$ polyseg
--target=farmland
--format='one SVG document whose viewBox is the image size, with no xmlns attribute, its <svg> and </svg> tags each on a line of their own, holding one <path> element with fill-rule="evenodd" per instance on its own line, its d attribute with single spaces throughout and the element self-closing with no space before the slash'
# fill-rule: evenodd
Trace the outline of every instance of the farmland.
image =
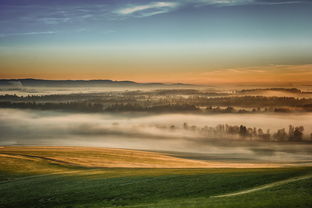
<svg viewBox="0 0 312 208">
<path fill-rule="evenodd" d="M 130 207 L 275 207 L 312 207 L 312 168 L 286 165 L 270 164 L 240 164 L 240 168 L 234 168 L 238 164 L 232 163 L 201 161 L 177 158 L 158 153 L 121 149 L 74 147 L 2 147 L 0 151 L 1 159 L 0 174 L 0 207 Z"/>
</svg>

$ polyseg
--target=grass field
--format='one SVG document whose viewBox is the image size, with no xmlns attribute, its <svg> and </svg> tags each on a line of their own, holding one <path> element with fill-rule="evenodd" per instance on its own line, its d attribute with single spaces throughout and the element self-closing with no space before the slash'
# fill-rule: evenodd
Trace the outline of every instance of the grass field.
<svg viewBox="0 0 312 208">
<path fill-rule="evenodd" d="M 274 164 L 239 164 L 239 168 L 232 168 L 238 165 L 234 163 L 206 162 L 181 159 L 157 153 L 118 149 L 65 147 L 2 147 L 0 151 L 0 208 L 53 207 L 66 208 L 87 207 L 170 207 L 221 207 L 256 207 L 260 208 L 265 207 L 279 208 L 296 207 L 308 208 L 312 207 L 312 167 L 285 167 Z"/>
</svg>

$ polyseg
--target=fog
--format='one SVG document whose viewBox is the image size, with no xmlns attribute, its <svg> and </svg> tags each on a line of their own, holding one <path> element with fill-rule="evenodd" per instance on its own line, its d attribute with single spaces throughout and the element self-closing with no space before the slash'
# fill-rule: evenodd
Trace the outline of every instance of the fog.
<svg viewBox="0 0 312 208">
<path fill-rule="evenodd" d="M 10 95 L 27 96 L 34 96 L 55 95 L 59 95 L 82 94 L 103 93 L 112 92 L 138 91 L 136 90 L 144 91 L 150 91 L 162 89 L 182 89 L 186 87 L 181 87 L 173 85 L 174 86 L 164 86 L 143 86 L 145 87 L 139 86 L 124 87 L 118 86 L 114 87 L 110 86 L 102 87 L 97 87 L 93 86 L 89 87 L 52 87 L 32 87 L 18 86 L 6 87 L 0 86 L 0 95 L 4 95 L 6 94 Z M 210 87 L 204 86 L 194 86 L 188 85 L 186 89 L 196 89 L 198 90 L 202 89 L 211 90 L 216 90 Z"/>
<path fill-rule="evenodd" d="M 282 128 L 288 128 L 289 123 L 296 126 L 301 125 L 305 127 L 304 133 L 308 135 L 312 132 L 312 114 L 246 114 L 238 115 L 230 114 L 208 115 L 184 114 L 146 114 L 140 113 L 98 114 L 76 113 L 70 113 L 51 111 L 17 110 L 12 109 L 0 109 L 0 145 L 51 145 L 88 146 L 126 148 L 168 152 L 183 157 L 218 160 L 243 160 L 263 162 L 268 161 L 275 162 L 298 163 L 307 163 L 312 161 L 312 143 L 293 143 L 242 141 L 227 140 L 218 138 L 207 138 L 195 131 L 187 131 L 182 128 L 184 121 L 189 125 L 195 125 L 201 127 L 206 126 L 210 126 L 214 127 L 218 124 L 241 125 L 242 124 L 247 126 L 274 130 Z M 168 128 L 164 128 L 172 125 L 177 126 L 175 130 Z"/>
<path fill-rule="evenodd" d="M 4 95 L 6 94 L 10 95 L 27 96 L 31 95 L 33 96 L 54 95 L 65 95 L 79 93 L 94 93 L 111 92 L 128 90 L 138 90 L 138 88 L 134 88 L 110 87 L 104 87 L 106 88 L 100 87 L 49 87 L 0 87 L 0 94 Z"/>
<path fill-rule="evenodd" d="M 172 86 L 168 85 L 160 86 L 162 85 L 151 86 L 129 86 L 125 87 L 117 86 L 114 87 L 110 86 L 100 87 L 92 86 L 86 87 L 88 86 L 62 87 L 53 86 L 47 87 L 41 87 L 23 86 L 18 83 L 16 85 L 6 86 L 0 86 L 0 94 L 2 95 L 9 94 L 7 95 L 30 96 L 59 95 L 64 95 L 84 93 L 84 94 L 93 93 L 117 92 L 132 91 L 140 90 L 141 91 L 150 91 L 162 89 L 192 89 L 204 91 L 215 92 L 221 92 L 232 93 L 237 90 L 237 91 L 242 90 L 259 88 L 264 90 L 246 92 L 239 94 L 242 95 L 262 96 L 271 97 L 304 97 L 311 98 L 312 94 L 301 94 L 284 91 L 268 90 L 268 88 L 281 87 L 281 86 L 241 86 L 220 86 L 192 85 L 181 86 L 173 85 Z M 309 85 L 305 85 L 303 86 L 299 85 L 297 86 L 285 86 L 287 87 L 296 88 L 303 91 L 312 93 L 312 87 Z"/>
</svg>

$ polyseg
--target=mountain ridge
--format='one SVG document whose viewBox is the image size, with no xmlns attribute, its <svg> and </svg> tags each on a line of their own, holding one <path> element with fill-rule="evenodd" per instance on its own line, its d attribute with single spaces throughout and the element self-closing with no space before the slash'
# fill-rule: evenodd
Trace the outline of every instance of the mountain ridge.
<svg viewBox="0 0 312 208">
<path fill-rule="evenodd" d="M 52 87 L 63 86 L 122 86 L 176 86 L 193 86 L 192 84 L 176 83 L 159 83 L 155 82 L 145 83 L 141 83 L 128 80 L 122 80 L 120 81 L 116 80 L 104 79 L 82 80 L 54 80 L 42 79 L 26 78 L 24 79 L 0 79 L 0 86 L 11 86 L 20 87 L 25 86 L 23 87 L 32 86 Z"/>
</svg>

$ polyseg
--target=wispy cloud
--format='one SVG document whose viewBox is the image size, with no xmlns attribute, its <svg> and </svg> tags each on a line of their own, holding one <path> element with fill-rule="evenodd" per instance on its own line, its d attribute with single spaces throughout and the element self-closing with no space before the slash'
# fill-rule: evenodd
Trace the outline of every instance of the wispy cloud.
<svg viewBox="0 0 312 208">
<path fill-rule="evenodd" d="M 39 19 L 41 21 L 45 24 L 49 24 L 47 25 L 53 24 L 66 23 L 72 20 L 70 19 L 72 18 L 60 18 L 50 17 L 47 17 Z"/>
<path fill-rule="evenodd" d="M 296 4 L 303 3 L 303 1 L 295 1 L 283 0 L 281 1 L 274 1 L 276 2 L 272 1 L 259 1 L 255 3 L 258 5 L 277 5 L 292 4 Z"/>
<path fill-rule="evenodd" d="M 301 65 L 275 65 L 255 66 L 251 67 L 229 68 L 212 70 L 199 74 L 195 79 L 199 80 L 203 80 L 208 83 L 248 83 L 276 83 L 274 84 L 283 83 L 309 83 L 312 78 L 312 64 L 305 64 Z"/>
<path fill-rule="evenodd" d="M 274 0 L 276 1 L 268 0 L 188 0 L 185 2 L 193 3 L 197 5 L 209 5 L 226 6 L 230 6 L 249 5 L 274 5 L 291 4 L 295 4 L 305 2 L 305 0 Z"/>
<path fill-rule="evenodd" d="M 167 13 L 173 11 L 179 7 L 187 7 L 192 6 L 196 7 L 209 6 L 216 6 L 220 7 L 231 6 L 254 5 L 275 5 L 292 4 L 296 4 L 306 2 L 306 0 L 273 0 L 275 1 L 269 0 L 180 0 L 182 1 L 160 2 L 154 2 L 147 4 L 133 5 L 129 5 L 122 8 L 114 12 L 120 15 L 127 16 L 131 15 L 139 17 L 144 17 L 151 16 L 159 14 Z"/>
<path fill-rule="evenodd" d="M 26 36 L 41 35 L 50 35 L 58 33 L 55 31 L 40 31 L 38 32 L 29 32 L 13 33 L 4 33 L 0 34 L 0 38 L 3 37 L 18 36 Z"/>
<path fill-rule="evenodd" d="M 191 0 L 189 1 L 197 4 L 208 5 L 214 5 L 231 6 L 242 5 L 255 3 L 255 0 Z"/>
<path fill-rule="evenodd" d="M 122 15 L 130 15 L 135 14 L 141 16 L 151 16 L 155 15 L 169 12 L 176 8 L 179 4 L 176 2 L 156 2 L 152 3 L 143 5 L 138 5 L 126 7 L 117 11 L 116 13 Z"/>
</svg>

